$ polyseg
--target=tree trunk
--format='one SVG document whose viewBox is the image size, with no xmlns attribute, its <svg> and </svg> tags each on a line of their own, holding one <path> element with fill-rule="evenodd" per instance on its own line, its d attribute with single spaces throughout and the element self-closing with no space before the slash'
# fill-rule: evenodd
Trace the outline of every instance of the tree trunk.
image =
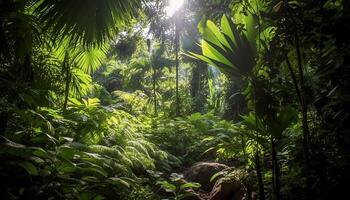
<svg viewBox="0 0 350 200">
<path fill-rule="evenodd" d="M 205 106 L 207 99 L 208 91 L 207 87 L 208 81 L 208 69 L 207 65 L 202 62 L 197 61 L 196 63 L 195 61 L 192 71 L 192 75 L 191 82 L 190 86 L 191 86 L 190 90 L 191 96 L 193 99 L 193 105 L 192 112 L 205 112 Z"/>
<path fill-rule="evenodd" d="M 276 200 L 280 200 L 280 170 L 278 162 L 276 146 L 276 142 L 272 139 L 271 140 L 271 146 L 272 164 L 273 183 L 273 186 L 275 198 Z"/>
<path fill-rule="evenodd" d="M 260 159 L 258 151 L 255 154 L 255 166 L 257 174 L 258 183 L 259 191 L 260 200 L 265 200 L 265 196 L 264 185 L 263 180 L 261 167 L 260 163 Z"/>
<path fill-rule="evenodd" d="M 70 86 L 71 78 L 71 70 L 69 60 L 68 52 L 66 52 L 64 61 L 65 75 L 65 88 L 64 97 L 63 112 L 65 112 L 67 108 L 67 106 L 69 95 Z"/>
<path fill-rule="evenodd" d="M 16 75 L 17 73 L 17 82 L 18 80 L 21 84 L 25 83 L 30 85 L 30 84 L 34 82 L 34 74 L 32 66 L 32 59 L 30 54 L 26 54 L 24 57 L 24 58 L 21 62 L 19 58 L 16 58 L 15 61 L 15 65 L 14 63 L 15 71 Z"/>
<path fill-rule="evenodd" d="M 225 98 L 225 105 L 226 103 L 225 109 L 223 114 L 223 118 L 227 120 L 231 120 L 234 122 L 238 122 L 241 120 L 241 116 L 247 113 L 248 113 L 248 109 L 245 97 L 242 93 L 242 89 L 245 85 L 245 81 L 241 79 L 232 77 L 228 80 L 228 88 L 224 98 Z"/>
<path fill-rule="evenodd" d="M 302 60 L 303 59 L 301 53 L 300 40 L 298 34 L 298 29 L 295 25 L 294 30 L 294 42 L 296 50 L 297 56 L 297 63 L 298 67 L 299 79 L 300 91 L 299 89 L 297 81 L 292 69 L 288 60 L 287 61 L 288 66 L 290 69 L 292 77 L 294 76 L 293 81 L 296 88 L 300 104 L 302 117 L 303 144 L 304 157 L 305 161 L 304 164 L 306 181 L 307 199 L 311 198 L 311 181 L 310 174 L 311 170 L 310 165 L 310 141 L 308 121 L 307 115 L 308 111 L 307 104 L 305 101 L 305 95 L 304 74 Z M 295 21 L 295 17 L 296 17 L 293 12 L 293 11 L 288 9 L 287 11 L 289 14 L 288 18 L 289 17 L 292 21 L 293 24 L 297 24 Z M 284 1 L 285 5 L 288 5 L 287 1 Z"/>
<path fill-rule="evenodd" d="M 193 106 L 192 111 L 195 112 L 200 112 L 202 107 L 202 103 L 200 97 L 201 80 L 200 76 L 201 76 L 199 67 L 201 67 L 198 65 L 196 63 L 192 70 L 192 75 L 191 82 L 190 86 L 191 86 L 190 90 L 191 96 L 193 100 Z"/>
<path fill-rule="evenodd" d="M 156 117 L 158 115 L 157 108 L 157 103 L 156 88 L 156 71 L 155 67 L 151 67 L 153 68 L 153 89 L 154 105 L 154 113 Z"/>
<path fill-rule="evenodd" d="M 241 143 L 244 159 L 244 161 L 247 165 L 248 160 L 246 150 L 246 142 L 244 138 L 243 134 L 241 134 Z"/>
<path fill-rule="evenodd" d="M 177 13 L 175 17 L 176 18 L 175 25 L 175 49 L 176 73 L 176 112 L 175 112 L 177 117 L 178 116 L 180 115 L 180 105 L 179 88 L 179 59 L 178 55 L 179 47 L 179 32 L 178 21 L 177 17 L 178 19 Z"/>
<path fill-rule="evenodd" d="M 310 162 L 309 147 L 310 143 L 309 138 L 310 140 L 309 131 L 308 120 L 307 115 L 308 111 L 307 104 L 305 101 L 305 92 L 304 75 L 302 62 L 302 58 L 300 48 L 300 42 L 297 31 L 295 31 L 295 42 L 297 54 L 298 65 L 299 77 L 300 87 L 301 103 L 302 120 L 303 136 L 303 144 L 304 152 L 305 166 L 306 178 L 307 184 L 306 182 L 307 190 L 308 193 L 310 198 L 311 187 L 310 172 Z"/>
<path fill-rule="evenodd" d="M 257 174 L 258 185 L 259 191 L 260 200 L 265 200 L 265 196 L 264 185 L 262 174 L 262 169 L 260 163 L 259 148 L 258 137 L 259 139 L 259 134 L 258 130 L 255 130 L 256 137 L 255 156 L 255 166 Z M 258 124 L 258 120 L 257 105 L 257 98 L 254 78 L 250 80 L 250 82 L 253 88 L 254 107 L 255 111 L 255 125 L 257 128 Z"/>
</svg>

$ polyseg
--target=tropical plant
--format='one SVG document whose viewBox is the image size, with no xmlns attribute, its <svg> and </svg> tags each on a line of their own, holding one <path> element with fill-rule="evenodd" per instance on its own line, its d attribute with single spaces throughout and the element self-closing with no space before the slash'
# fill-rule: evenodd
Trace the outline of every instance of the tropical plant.
<svg viewBox="0 0 350 200">
<path fill-rule="evenodd" d="M 137 0 L 125 1 L 120 0 L 114 1 L 110 0 L 96 1 L 92 0 L 86 1 L 74 1 L 74 2 L 67 0 L 62 1 L 54 0 L 46 0 L 44 1 L 38 1 L 35 11 L 46 28 L 54 39 L 63 39 L 68 36 L 70 42 L 77 43 L 81 43 L 85 46 L 101 45 L 102 44 L 113 37 L 121 28 L 127 24 L 128 20 L 137 15 L 137 11 L 141 5 L 141 1 Z"/>
<path fill-rule="evenodd" d="M 0 150 L 1 159 L 7 159 L 6 163 L 2 168 L 3 173 L 10 172 L 14 167 L 21 172 L 18 178 L 26 172 L 23 178 L 30 177 L 38 177 L 34 185 L 20 192 L 21 185 L 8 187 L 6 195 L 25 199 L 29 195 L 33 195 L 38 198 L 48 197 L 81 198 L 85 195 L 95 198 L 110 197 L 130 188 L 139 181 L 134 174 L 132 170 L 145 169 L 155 169 L 155 158 L 162 160 L 168 156 L 165 152 L 157 150 L 155 145 L 147 141 L 138 131 L 136 119 L 127 113 L 110 108 L 101 109 L 98 99 L 87 99 L 82 102 L 72 99 L 65 115 L 61 115 L 57 110 L 46 108 L 41 108 L 37 111 L 32 110 L 16 111 L 15 115 L 8 120 L 8 127 L 3 135 Z M 3 180 L 11 180 L 11 174 L 2 174 Z M 17 130 L 24 130 L 13 136 L 12 132 Z M 24 125 L 20 127 L 14 125 L 20 122 Z M 31 118 L 31 123 L 26 125 L 27 120 Z M 34 189 L 40 185 L 41 190 Z M 101 194 L 101 190 L 106 191 Z M 105 146 L 108 143 L 110 147 Z M 133 122 L 128 121 L 127 118 Z M 137 126 L 130 126 L 132 124 Z"/>
<path fill-rule="evenodd" d="M 245 30 L 240 31 L 237 25 L 229 18 L 224 14 L 221 20 L 221 31 L 213 22 L 209 20 L 204 24 L 199 24 L 199 30 L 201 33 L 203 38 L 201 44 L 202 50 L 202 54 L 197 54 L 190 51 L 188 55 L 201 60 L 213 66 L 218 67 L 221 71 L 229 76 L 249 76 L 255 66 L 256 48 L 256 37 L 258 32 L 255 26 L 256 25 L 253 16 L 249 15 L 246 17 L 245 26 Z"/>
<path fill-rule="evenodd" d="M 178 0 L 99 0 L 0 0 L 0 163 L 0 191 L 2 199 L 68 199 L 97 200 L 108 199 L 135 200 L 186 199 L 198 193 L 202 195 L 198 184 L 186 182 L 181 174 L 197 162 L 216 162 L 230 166 L 212 177 L 240 182 L 247 191 L 246 199 L 258 199 L 252 194 L 258 194 L 260 200 L 305 199 L 347 199 L 350 195 L 346 187 L 349 179 L 349 134 L 350 41 L 349 37 L 350 1 L 340 0 L 306 1 L 284 0 L 187 0 L 174 17 L 167 16 L 173 2 L 180 5 Z"/>
<path fill-rule="evenodd" d="M 200 24 L 199 28 L 203 38 L 201 44 L 202 50 L 202 54 L 196 54 L 189 51 L 189 56 L 199 59 L 211 65 L 218 67 L 218 69 L 230 77 L 235 77 L 246 78 L 253 85 L 256 78 L 254 72 L 254 68 L 256 65 L 256 56 L 258 52 L 256 42 L 256 38 L 261 30 L 259 25 L 253 15 L 249 14 L 245 18 L 245 26 L 243 30 L 239 30 L 237 25 L 225 15 L 222 16 L 221 21 L 221 31 L 213 22 L 209 20 L 204 25 Z M 260 164 L 259 152 L 258 145 L 256 145 L 256 166 L 258 178 L 260 198 L 263 200 L 265 199 L 263 182 Z M 253 101 L 256 102 L 256 93 L 253 94 Z M 257 136 L 260 133 L 256 132 Z M 259 29 L 255 26 L 258 25 Z"/>
<path fill-rule="evenodd" d="M 198 183 L 191 182 L 187 182 L 184 180 L 182 175 L 174 173 L 173 172 L 170 176 L 171 183 L 165 180 L 163 181 L 158 181 L 157 184 L 161 186 L 166 192 L 171 193 L 173 194 L 173 198 L 170 198 L 174 200 L 179 200 L 187 198 L 196 195 L 193 190 L 193 189 L 197 189 L 201 187 L 202 186 Z M 192 189 L 192 193 L 191 191 Z"/>
</svg>

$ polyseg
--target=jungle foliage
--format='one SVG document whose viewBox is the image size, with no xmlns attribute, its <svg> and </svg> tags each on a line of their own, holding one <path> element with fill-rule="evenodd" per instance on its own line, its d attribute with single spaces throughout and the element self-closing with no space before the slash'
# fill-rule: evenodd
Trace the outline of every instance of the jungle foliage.
<svg viewBox="0 0 350 200">
<path fill-rule="evenodd" d="M 203 161 L 218 162 L 242 171 L 244 176 L 236 178 L 246 184 L 247 192 L 245 199 L 275 200 L 314 199 L 350 199 L 348 188 L 350 161 L 350 39 L 350 0 L 187 0 L 173 15 L 169 16 L 169 0 L 0 0 L 0 191 L 2 199 L 68 199 L 91 200 L 114 199 L 129 200 L 186 199 L 202 189 L 200 184 L 186 181 L 181 173 L 194 164 Z M 224 171 L 211 178 L 229 175 Z"/>
</svg>

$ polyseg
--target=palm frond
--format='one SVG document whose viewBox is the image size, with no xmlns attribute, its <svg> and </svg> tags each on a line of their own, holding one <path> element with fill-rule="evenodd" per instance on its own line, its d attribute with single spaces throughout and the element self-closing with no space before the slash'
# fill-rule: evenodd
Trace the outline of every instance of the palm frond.
<svg viewBox="0 0 350 200">
<path fill-rule="evenodd" d="M 244 31 L 239 31 L 238 27 L 231 19 L 224 15 L 221 20 L 221 29 L 215 25 L 212 21 L 208 20 L 204 27 L 199 26 L 203 38 L 201 44 L 202 54 L 190 52 L 187 54 L 189 57 L 196 58 L 216 67 L 220 69 L 224 73 L 230 76 L 244 76 L 250 73 L 255 65 L 256 49 L 256 40 L 255 40 L 257 33 L 256 29 L 254 25 L 255 23 L 252 17 L 247 17 Z"/>
<path fill-rule="evenodd" d="M 76 43 L 82 43 L 86 46 L 100 45 L 117 33 L 121 27 L 137 14 L 137 10 L 141 7 L 141 0 L 76 0 L 42 0 L 38 2 L 36 10 L 41 20 L 45 23 L 46 27 L 52 34 L 52 38 L 61 39 L 65 37 L 65 35 L 69 35 L 70 41 Z"/>
<path fill-rule="evenodd" d="M 76 96 L 82 96 L 87 94 L 91 88 L 92 84 L 91 85 L 92 80 L 91 76 L 88 74 L 79 69 L 74 68 L 72 71 L 72 75 L 71 92 Z"/>
</svg>

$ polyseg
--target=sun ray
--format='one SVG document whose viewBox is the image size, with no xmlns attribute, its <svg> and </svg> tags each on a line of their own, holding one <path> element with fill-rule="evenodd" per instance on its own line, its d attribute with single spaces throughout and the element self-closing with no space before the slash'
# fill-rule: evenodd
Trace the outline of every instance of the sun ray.
<svg viewBox="0 0 350 200">
<path fill-rule="evenodd" d="M 169 0 L 169 2 L 168 6 L 165 7 L 165 11 L 167 16 L 170 17 L 172 17 L 175 13 L 177 11 L 181 8 L 184 2 L 184 0 Z"/>
</svg>

